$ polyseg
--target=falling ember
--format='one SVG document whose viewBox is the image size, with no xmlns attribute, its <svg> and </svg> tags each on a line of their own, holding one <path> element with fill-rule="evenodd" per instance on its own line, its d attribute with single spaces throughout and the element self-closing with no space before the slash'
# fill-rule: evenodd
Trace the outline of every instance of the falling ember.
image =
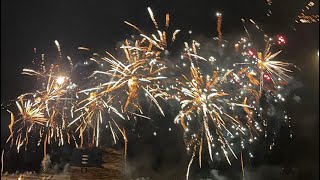
<svg viewBox="0 0 320 180">
<path fill-rule="evenodd" d="M 147 8 L 147 9 L 154 24 L 157 29 L 158 29 L 158 25 L 155 19 L 152 11 L 150 7 Z"/>
<path fill-rule="evenodd" d="M 43 158 L 45 162 L 46 158 L 46 153 L 47 149 L 46 151 L 47 143 L 48 136 L 46 135 L 44 142 L 44 148 L 43 152 L 44 154 L 44 158 Z M 43 170 L 46 171 L 46 169 Z"/>
<path fill-rule="evenodd" d="M 126 169 L 127 159 L 127 155 L 128 141 L 126 134 L 126 132 L 124 128 L 123 127 L 122 136 L 123 134 L 124 146 L 124 153 L 125 163 L 125 167 Z"/>
<path fill-rule="evenodd" d="M 245 180 L 244 166 L 243 158 L 243 154 L 241 150 L 241 164 L 242 172 L 242 176 L 243 180 Z"/>
<path fill-rule="evenodd" d="M 239 52 L 239 44 L 237 42 L 235 45 L 235 52 Z"/>
<path fill-rule="evenodd" d="M 56 40 L 55 39 L 55 43 L 57 47 L 60 59 L 61 58 L 62 58 L 61 50 L 59 42 Z"/>
<path fill-rule="evenodd" d="M 4 162 L 4 158 L 3 160 L 4 154 L 4 149 L 2 150 L 1 161 L 1 176 L 3 172 Z"/>
<path fill-rule="evenodd" d="M 216 13 L 217 19 L 217 30 L 218 34 L 219 44 L 221 47 L 222 39 L 222 33 L 221 29 L 222 23 L 222 14 L 219 12 Z"/>
<path fill-rule="evenodd" d="M 85 47 L 78 47 L 79 51 L 80 50 L 90 51 L 90 49 Z"/>
<path fill-rule="evenodd" d="M 268 6 L 268 11 L 267 16 L 271 16 L 272 12 L 271 10 L 272 0 L 266 0 L 269 7 Z"/>
<path fill-rule="evenodd" d="M 190 179 L 189 178 L 189 175 L 190 169 L 194 159 L 195 155 L 195 152 L 197 151 L 193 151 L 193 153 L 188 165 L 187 170 L 186 176 L 186 180 Z"/>
</svg>

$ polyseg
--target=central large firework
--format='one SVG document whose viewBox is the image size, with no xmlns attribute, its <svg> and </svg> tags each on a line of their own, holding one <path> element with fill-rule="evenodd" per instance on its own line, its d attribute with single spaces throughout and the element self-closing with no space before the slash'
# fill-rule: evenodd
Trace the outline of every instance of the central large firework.
<svg viewBox="0 0 320 180">
<path fill-rule="evenodd" d="M 204 136 L 206 139 L 211 160 L 212 160 L 212 148 L 214 137 L 221 143 L 223 149 L 227 147 L 231 149 L 227 139 L 225 137 L 225 132 L 229 132 L 228 127 L 232 125 L 237 126 L 241 123 L 228 114 L 224 109 L 228 104 L 228 93 L 223 91 L 223 80 L 217 75 L 220 72 L 214 71 L 212 76 L 208 76 L 204 77 L 195 66 L 191 62 L 190 75 L 190 80 L 185 76 L 186 81 L 182 86 L 176 89 L 180 92 L 177 97 L 180 101 L 181 109 L 174 122 L 180 122 L 187 134 L 191 129 L 196 129 L 196 134 L 191 134 L 192 138 L 191 141 L 187 142 L 188 150 L 194 144 L 199 145 L 199 161 L 201 167 L 201 157 L 203 140 Z M 185 120 L 192 121 L 195 117 L 199 123 L 198 127 L 192 122 L 185 122 Z M 215 135 L 212 135 L 210 129 L 214 129 Z"/>
</svg>

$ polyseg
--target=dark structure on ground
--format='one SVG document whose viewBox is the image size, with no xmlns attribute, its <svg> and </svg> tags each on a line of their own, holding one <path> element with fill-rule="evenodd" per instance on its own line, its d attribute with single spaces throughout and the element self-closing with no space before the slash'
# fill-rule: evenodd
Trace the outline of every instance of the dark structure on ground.
<svg viewBox="0 0 320 180">
<path fill-rule="evenodd" d="M 77 180 L 98 179 L 107 179 L 114 180 L 123 179 L 124 161 L 123 156 L 120 152 L 113 149 L 107 148 L 94 148 L 80 148 L 75 150 L 72 156 L 72 160 L 69 172 L 71 180 Z"/>
</svg>

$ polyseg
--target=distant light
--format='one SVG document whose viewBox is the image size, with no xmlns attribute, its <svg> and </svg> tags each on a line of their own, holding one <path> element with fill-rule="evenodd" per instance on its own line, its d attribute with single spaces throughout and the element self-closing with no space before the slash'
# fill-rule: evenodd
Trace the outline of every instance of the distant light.
<svg viewBox="0 0 320 180">
<path fill-rule="evenodd" d="M 216 15 L 217 17 L 221 17 L 223 15 L 219 12 L 217 12 Z"/>
<path fill-rule="evenodd" d="M 250 56 L 253 56 L 253 53 L 250 49 L 248 52 Z"/>
<path fill-rule="evenodd" d="M 270 80 L 271 78 L 268 74 L 264 74 L 263 76 L 266 80 Z"/>
<path fill-rule="evenodd" d="M 286 41 L 284 36 L 280 35 L 279 35 L 275 38 L 277 38 L 277 43 L 278 45 L 282 45 L 286 44 Z"/>
</svg>

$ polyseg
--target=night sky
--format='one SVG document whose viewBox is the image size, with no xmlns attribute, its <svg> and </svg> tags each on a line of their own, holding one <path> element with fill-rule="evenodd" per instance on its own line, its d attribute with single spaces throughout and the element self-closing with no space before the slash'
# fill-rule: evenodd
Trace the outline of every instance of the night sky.
<svg viewBox="0 0 320 180">
<path fill-rule="evenodd" d="M 31 62 L 34 57 L 32 48 L 36 48 L 45 54 L 56 53 L 55 40 L 59 41 L 63 53 L 70 56 L 77 62 L 81 61 L 81 53 L 76 49 L 80 46 L 88 47 L 97 52 L 103 52 L 114 47 L 131 34 L 136 32 L 122 22 L 126 20 L 145 30 L 153 30 L 153 25 L 149 18 L 147 7 L 152 8 L 158 21 L 164 19 L 166 11 L 170 13 L 173 28 L 178 28 L 184 31 L 192 30 L 194 37 L 211 38 L 216 35 L 216 18 L 215 14 L 218 10 L 223 13 L 223 20 L 222 29 L 224 37 L 239 36 L 244 33 L 240 18 L 251 18 L 261 25 L 265 31 L 275 35 L 279 33 L 284 34 L 288 39 L 288 44 L 281 57 L 285 57 L 285 61 L 295 63 L 302 71 L 296 70 L 294 76 L 296 83 L 302 85 L 293 89 L 290 95 L 302 97 L 300 103 L 289 99 L 287 107 L 292 119 L 294 138 L 288 140 L 288 134 L 279 130 L 279 137 L 274 151 L 270 153 L 262 149 L 253 163 L 255 170 L 250 173 L 253 179 L 269 175 L 284 167 L 288 172 L 287 179 L 319 179 L 319 76 L 319 59 L 316 53 L 319 48 L 319 23 L 309 24 L 295 24 L 294 20 L 299 11 L 309 1 L 274 0 L 271 9 L 274 14 L 270 17 L 266 16 L 268 6 L 264 0 L 208 0 L 198 1 L 186 0 L 127 1 L 123 0 L 111 1 L 102 1 L 92 0 L 84 1 L 42 0 L 20 1 L 12 0 L 10 1 L 1 1 L 1 102 L 6 102 L 15 98 L 20 94 L 32 90 L 35 82 L 21 74 L 23 68 L 31 66 Z M 180 127 L 174 126 L 175 131 L 167 133 L 168 128 L 173 123 L 159 122 L 152 124 L 143 123 L 141 129 L 150 129 L 149 126 L 157 126 L 160 136 L 152 137 L 152 132 L 139 139 L 129 139 L 129 158 L 131 170 L 134 176 L 151 176 L 156 179 L 171 179 L 175 176 L 183 179 L 188 158 L 186 154 L 181 136 Z M 38 167 L 43 155 L 27 159 L 23 153 L 10 161 L 8 169 L 23 169 L 22 167 L 28 166 L 29 170 L 34 170 Z M 5 111 L 1 111 L 1 147 L 5 147 L 4 143 L 8 135 L 8 128 L 9 116 Z M 214 166 L 225 176 L 231 178 L 230 174 L 238 167 L 234 165 L 230 167 Z M 214 167 L 207 167 L 200 170 L 198 174 L 207 173 Z M 61 153 L 68 154 L 69 147 L 63 147 Z M 312 13 L 319 14 L 319 2 Z"/>
</svg>

